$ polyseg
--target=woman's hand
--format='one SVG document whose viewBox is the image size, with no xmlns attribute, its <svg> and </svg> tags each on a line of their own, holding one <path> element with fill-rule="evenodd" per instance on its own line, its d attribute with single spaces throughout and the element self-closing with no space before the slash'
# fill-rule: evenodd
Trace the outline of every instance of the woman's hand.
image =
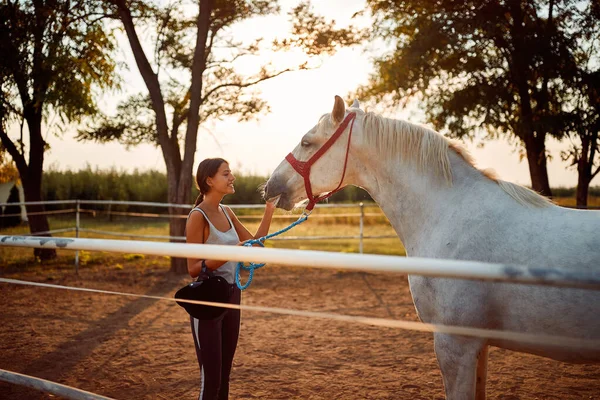
<svg viewBox="0 0 600 400">
<path fill-rule="evenodd" d="M 274 211 L 276 208 L 277 201 L 276 200 L 274 201 L 267 201 L 265 204 L 265 210 L 268 211 Z"/>
<path fill-rule="evenodd" d="M 240 242 L 236 245 L 238 246 L 243 246 L 248 242 L 254 239 L 251 239 L 246 241 Z M 257 243 L 253 243 L 252 246 L 253 247 L 264 247 Z"/>
</svg>

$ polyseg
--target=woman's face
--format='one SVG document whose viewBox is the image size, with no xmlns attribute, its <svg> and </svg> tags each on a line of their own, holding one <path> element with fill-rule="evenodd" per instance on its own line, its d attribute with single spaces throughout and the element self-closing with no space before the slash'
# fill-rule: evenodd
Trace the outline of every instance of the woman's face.
<svg viewBox="0 0 600 400">
<path fill-rule="evenodd" d="M 233 184 L 236 178 L 231 171 L 228 163 L 222 163 L 214 177 L 210 177 L 206 180 L 212 190 L 222 194 L 231 194 L 235 193 L 234 185 Z"/>
</svg>

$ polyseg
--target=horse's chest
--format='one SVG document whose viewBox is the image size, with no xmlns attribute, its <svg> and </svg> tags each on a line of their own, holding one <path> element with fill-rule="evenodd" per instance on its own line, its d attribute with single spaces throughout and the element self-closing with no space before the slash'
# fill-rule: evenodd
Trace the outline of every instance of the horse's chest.
<svg viewBox="0 0 600 400">
<path fill-rule="evenodd" d="M 409 275 L 408 277 L 410 290 L 418 316 L 422 321 L 427 322 L 433 321 L 439 310 L 436 310 L 436 305 L 438 298 L 438 294 L 435 287 L 432 284 L 430 279 L 420 276 Z"/>
<path fill-rule="evenodd" d="M 442 278 L 437 278 L 409 275 L 409 284 L 412 297 L 418 316 L 423 322 L 462 325 L 472 324 L 476 321 L 481 322 L 485 319 L 486 308 L 490 305 L 488 297 L 483 289 L 483 285 L 470 281 Z"/>
</svg>

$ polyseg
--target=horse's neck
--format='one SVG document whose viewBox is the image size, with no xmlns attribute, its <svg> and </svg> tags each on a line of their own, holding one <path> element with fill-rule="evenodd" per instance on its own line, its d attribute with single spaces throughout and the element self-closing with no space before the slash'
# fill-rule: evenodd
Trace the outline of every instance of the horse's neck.
<svg viewBox="0 0 600 400">
<path fill-rule="evenodd" d="M 406 248 L 408 255 L 419 255 L 429 236 L 444 223 L 447 227 L 450 218 L 461 218 L 461 214 L 472 212 L 475 208 L 479 210 L 489 202 L 484 200 L 499 193 L 489 193 L 496 189 L 500 190 L 495 183 L 485 177 L 451 150 L 450 155 L 453 179 L 452 185 L 426 172 L 417 171 L 416 167 L 400 161 L 363 152 L 361 171 L 355 176 L 359 186 L 365 188 L 381 208 L 392 225 Z"/>
</svg>

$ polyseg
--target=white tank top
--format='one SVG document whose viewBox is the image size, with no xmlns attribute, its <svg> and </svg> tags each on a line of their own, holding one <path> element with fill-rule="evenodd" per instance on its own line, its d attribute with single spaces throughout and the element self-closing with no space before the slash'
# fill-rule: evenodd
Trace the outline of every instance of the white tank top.
<svg viewBox="0 0 600 400">
<path fill-rule="evenodd" d="M 209 235 L 204 244 L 231 245 L 236 245 L 240 242 L 239 237 L 227 212 L 222 205 L 219 205 L 224 213 L 228 221 L 230 226 L 229 230 L 222 232 L 215 227 L 209 219 L 204 211 L 198 207 L 194 207 L 188 216 L 194 211 L 198 211 L 202 213 L 209 224 Z M 223 277 L 228 283 L 233 284 L 235 283 L 235 273 L 238 261 L 228 261 L 217 269 L 213 271 L 214 275 Z"/>
</svg>

